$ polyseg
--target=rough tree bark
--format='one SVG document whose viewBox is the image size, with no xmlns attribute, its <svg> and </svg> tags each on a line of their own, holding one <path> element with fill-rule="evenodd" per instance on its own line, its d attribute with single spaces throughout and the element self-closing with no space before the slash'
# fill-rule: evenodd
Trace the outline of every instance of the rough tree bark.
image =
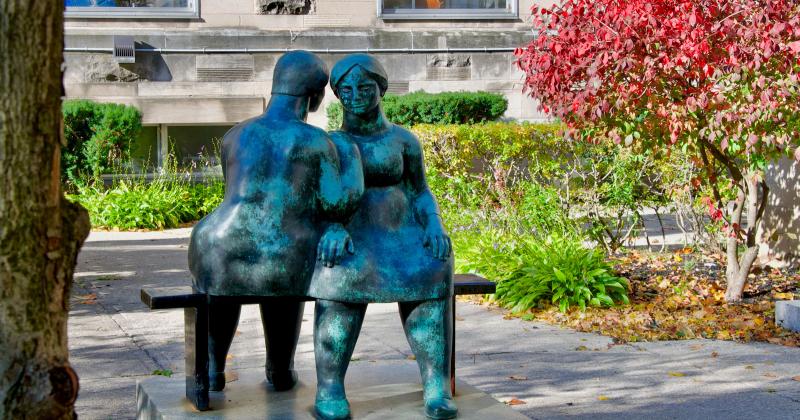
<svg viewBox="0 0 800 420">
<path fill-rule="evenodd" d="M 77 376 L 68 361 L 66 326 L 69 293 L 78 251 L 89 230 L 88 215 L 83 208 L 65 201 L 60 185 L 61 103 L 62 90 L 63 0 L 0 0 L 0 418 L 32 418 L 67 419 L 75 417 L 73 405 L 78 391 Z"/>
<path fill-rule="evenodd" d="M 747 227 L 734 229 L 733 235 L 729 236 L 726 245 L 727 261 L 726 276 L 727 284 L 725 297 L 727 302 L 737 302 L 741 300 L 748 276 L 757 257 L 758 253 L 757 233 L 762 222 L 769 192 L 767 185 L 757 174 L 748 173 L 740 180 L 738 185 L 739 191 L 734 202 L 734 207 L 731 218 L 731 224 L 737 227 L 742 226 L 743 213 L 746 207 Z M 740 256 L 740 242 L 744 245 L 744 249 Z"/>
</svg>

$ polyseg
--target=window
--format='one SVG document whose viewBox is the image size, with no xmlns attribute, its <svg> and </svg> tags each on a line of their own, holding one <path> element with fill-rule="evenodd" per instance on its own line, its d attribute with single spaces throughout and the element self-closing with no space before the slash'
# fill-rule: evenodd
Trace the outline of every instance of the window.
<svg viewBox="0 0 800 420">
<path fill-rule="evenodd" d="M 198 0 L 65 0 L 65 17 L 90 18 L 198 18 Z"/>
<path fill-rule="evenodd" d="M 380 17 L 384 19 L 517 19 L 517 0 L 379 0 Z"/>
</svg>

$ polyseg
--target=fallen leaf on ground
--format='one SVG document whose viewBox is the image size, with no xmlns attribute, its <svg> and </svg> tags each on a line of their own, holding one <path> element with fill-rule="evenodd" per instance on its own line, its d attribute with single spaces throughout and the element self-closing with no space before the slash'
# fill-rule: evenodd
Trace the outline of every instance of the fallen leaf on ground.
<svg viewBox="0 0 800 420">
<path fill-rule="evenodd" d="M 743 367 L 748 370 L 752 370 L 755 369 L 754 366 L 750 365 L 746 365 L 748 366 Z"/>
<path fill-rule="evenodd" d="M 792 380 L 800 382 L 800 375 L 798 376 L 796 376 L 792 377 Z"/>
<path fill-rule="evenodd" d="M 600 401 L 605 401 L 609 399 L 610 398 L 604 395 L 601 395 L 596 398 Z"/>
<path fill-rule="evenodd" d="M 526 404 L 526 401 L 521 400 L 516 398 L 514 398 L 504 403 L 511 406 L 515 405 L 519 405 Z"/>
<path fill-rule="evenodd" d="M 769 372 L 762 375 L 765 377 L 772 378 L 776 378 L 777 376 L 776 374 Z"/>
<path fill-rule="evenodd" d="M 669 376 L 678 377 L 684 377 L 685 375 L 684 373 L 680 372 L 671 371 L 667 373 Z"/>
<path fill-rule="evenodd" d="M 589 348 L 583 345 L 582 345 L 575 348 L 576 351 L 587 351 L 588 349 Z"/>
<path fill-rule="evenodd" d="M 521 376 L 513 375 L 509 377 L 510 379 L 518 381 L 523 381 L 529 379 L 525 376 Z"/>
<path fill-rule="evenodd" d="M 715 358 L 719 356 L 719 353 L 715 351 L 711 353 L 711 357 Z"/>
<path fill-rule="evenodd" d="M 406 357 L 408 358 L 406 359 L 411 360 L 416 360 L 416 356 L 414 355 L 410 355 Z"/>
</svg>

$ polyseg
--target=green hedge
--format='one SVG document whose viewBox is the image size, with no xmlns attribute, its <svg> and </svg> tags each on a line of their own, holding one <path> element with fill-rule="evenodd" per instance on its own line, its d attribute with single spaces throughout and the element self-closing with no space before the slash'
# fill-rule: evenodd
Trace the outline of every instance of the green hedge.
<svg viewBox="0 0 800 420">
<path fill-rule="evenodd" d="M 128 145 L 138 136 L 141 129 L 141 114 L 135 107 L 111 103 L 98 103 L 86 100 L 72 100 L 64 102 L 62 107 L 66 145 L 62 148 L 62 177 L 73 184 L 80 183 L 85 177 L 96 177 L 101 174 L 111 172 L 113 168 L 122 164 L 128 157 Z"/>
<path fill-rule="evenodd" d="M 411 126 L 419 124 L 468 124 L 498 120 L 505 112 L 509 103 L 502 94 L 483 92 L 448 92 L 432 94 L 421 91 L 399 96 L 390 94 L 385 95 L 382 101 L 383 110 L 388 119 L 393 123 L 406 126 Z M 341 126 L 342 116 L 342 110 L 340 102 L 333 102 L 326 109 L 328 120 L 328 129 L 332 130 L 337 129 Z"/>
</svg>

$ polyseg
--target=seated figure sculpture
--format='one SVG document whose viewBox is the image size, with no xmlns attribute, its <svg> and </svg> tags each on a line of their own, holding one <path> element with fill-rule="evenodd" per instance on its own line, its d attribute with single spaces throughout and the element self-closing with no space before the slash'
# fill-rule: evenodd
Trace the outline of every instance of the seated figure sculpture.
<svg viewBox="0 0 800 420">
<path fill-rule="evenodd" d="M 276 390 L 288 390 L 296 384 L 297 376 L 293 369 L 293 360 L 302 318 L 305 298 L 317 256 L 330 265 L 354 249 L 341 225 L 337 222 L 352 212 L 363 190 L 363 180 L 358 151 L 352 144 L 333 142 L 326 132 L 305 122 L 308 112 L 316 110 L 321 102 L 328 79 L 327 67 L 316 55 L 303 51 L 292 51 L 278 59 L 274 72 L 271 100 L 263 114 L 234 126 L 223 138 L 222 154 L 225 195 L 221 205 L 196 225 L 190 238 L 189 263 L 195 289 L 209 296 L 209 388 L 215 392 L 225 387 L 224 371 L 226 358 L 240 316 L 240 305 L 226 302 L 225 296 L 249 296 L 266 297 L 260 307 L 267 351 L 266 377 Z M 318 246 L 326 251 L 318 256 Z"/>
<path fill-rule="evenodd" d="M 425 179 L 421 144 L 411 132 L 388 121 L 381 110 L 380 102 L 388 86 L 387 73 L 376 59 L 366 54 L 355 54 L 344 57 L 331 71 L 331 87 L 343 105 L 344 115 L 342 130 L 330 134 L 336 140 L 348 139 L 357 145 L 363 165 L 365 190 L 355 213 L 346 225 L 356 251 L 333 264 L 318 262 L 308 294 L 316 298 L 314 340 L 317 376 L 316 414 L 323 419 L 345 419 L 351 415 L 344 388 L 344 377 L 358 337 L 368 302 L 398 302 L 404 330 L 420 369 L 426 416 L 439 419 L 456 417 L 457 411 L 450 388 L 452 313 L 448 298 L 453 294 L 452 274 L 453 266 L 450 238 L 445 232 L 438 207 Z"/>
</svg>

